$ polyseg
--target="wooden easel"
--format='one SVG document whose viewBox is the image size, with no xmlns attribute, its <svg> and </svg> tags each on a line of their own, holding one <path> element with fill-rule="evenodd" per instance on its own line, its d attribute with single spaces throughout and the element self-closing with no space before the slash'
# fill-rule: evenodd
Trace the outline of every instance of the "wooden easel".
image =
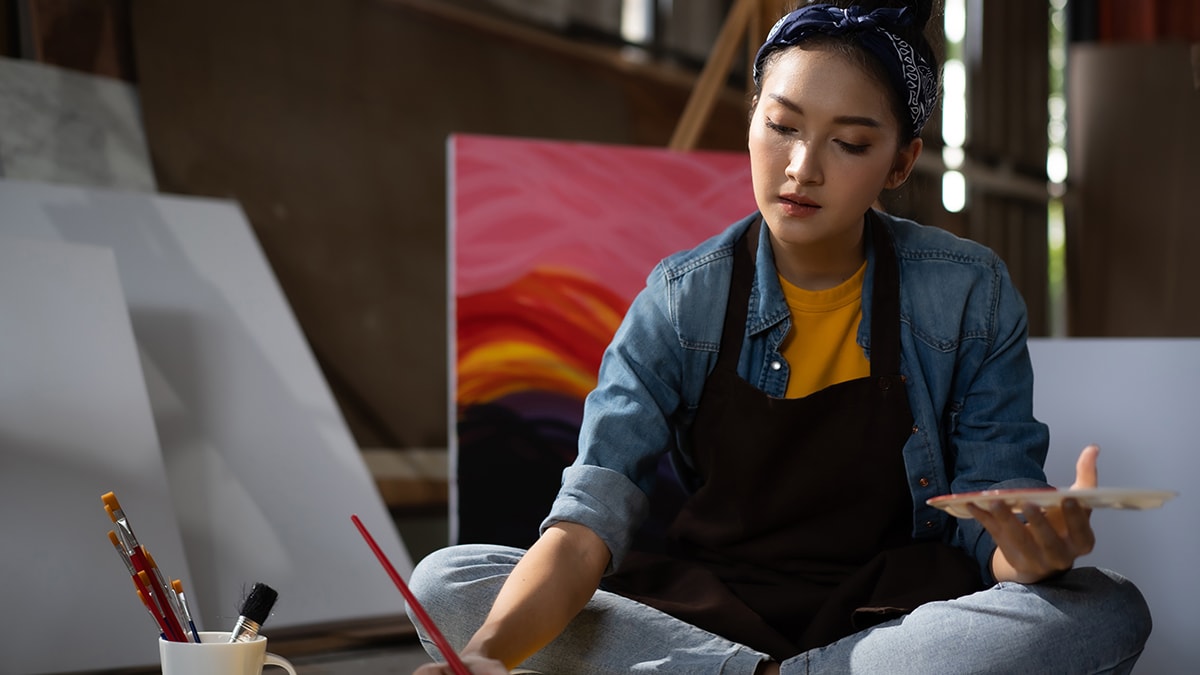
<svg viewBox="0 0 1200 675">
<path fill-rule="evenodd" d="M 782 16 L 788 0 L 736 0 L 721 28 L 709 57 L 685 106 L 684 111 L 669 141 L 669 148 L 675 150 L 693 150 L 725 81 L 740 43 L 745 39 L 747 48 L 747 81 L 751 87 L 749 75 L 758 48 L 775 22 Z"/>
</svg>

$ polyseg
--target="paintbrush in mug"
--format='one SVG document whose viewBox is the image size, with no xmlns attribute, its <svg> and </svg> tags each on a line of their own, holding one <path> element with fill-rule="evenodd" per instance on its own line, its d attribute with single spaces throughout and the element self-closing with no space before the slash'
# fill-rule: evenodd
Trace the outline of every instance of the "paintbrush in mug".
<svg viewBox="0 0 1200 675">
<path fill-rule="evenodd" d="M 250 593 L 245 600 L 241 609 L 239 618 L 230 636 L 230 643 L 251 641 L 256 637 L 277 599 L 278 595 L 275 590 L 263 583 L 255 583 Z"/>
<path fill-rule="evenodd" d="M 164 583 L 155 583 L 162 580 L 162 576 L 148 558 L 147 553 L 135 535 L 132 526 L 113 492 L 109 492 L 101 496 L 105 511 L 116 527 L 109 537 L 115 536 L 123 554 L 136 572 L 135 582 L 148 598 L 156 607 L 156 614 L 163 619 L 163 633 L 168 640 L 189 642 L 189 636 L 183 628 L 174 604 L 170 602 L 168 594 L 173 595 L 173 591 Z M 143 579 L 138 579 L 143 572 L 147 576 Z"/>
<path fill-rule="evenodd" d="M 171 581 L 171 586 L 177 596 L 179 605 L 183 612 L 183 617 L 186 621 L 191 632 L 197 644 L 201 641 L 200 636 L 193 619 L 190 610 L 183 588 L 181 580 L 176 579 Z"/>
</svg>

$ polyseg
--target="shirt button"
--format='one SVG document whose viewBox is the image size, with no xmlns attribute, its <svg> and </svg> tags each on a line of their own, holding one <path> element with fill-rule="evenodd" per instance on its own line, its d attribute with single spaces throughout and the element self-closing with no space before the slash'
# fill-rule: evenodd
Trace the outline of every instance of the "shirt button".
<svg viewBox="0 0 1200 675">
<path fill-rule="evenodd" d="M 928 487 L 930 483 L 929 479 L 924 477 L 923 477 L 919 479 L 918 484 L 922 487 Z"/>
<path fill-rule="evenodd" d="M 913 425 L 911 430 L 913 435 L 917 434 L 919 432 L 919 428 L 917 425 Z"/>
<path fill-rule="evenodd" d="M 924 526 L 927 529 L 933 529 L 935 524 L 931 521 L 925 521 Z"/>
<path fill-rule="evenodd" d="M 773 361 L 770 366 L 772 370 L 779 371 L 782 367 L 782 363 L 778 361 Z"/>
</svg>

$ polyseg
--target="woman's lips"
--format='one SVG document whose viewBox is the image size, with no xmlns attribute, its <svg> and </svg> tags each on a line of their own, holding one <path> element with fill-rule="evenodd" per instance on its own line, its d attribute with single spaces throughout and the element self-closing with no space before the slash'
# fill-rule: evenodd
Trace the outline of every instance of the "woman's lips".
<svg viewBox="0 0 1200 675">
<path fill-rule="evenodd" d="M 795 195 L 780 195 L 780 203 L 785 213 L 792 217 L 797 217 L 801 218 L 810 216 L 816 213 L 820 210 L 821 206 L 809 198 Z"/>
</svg>

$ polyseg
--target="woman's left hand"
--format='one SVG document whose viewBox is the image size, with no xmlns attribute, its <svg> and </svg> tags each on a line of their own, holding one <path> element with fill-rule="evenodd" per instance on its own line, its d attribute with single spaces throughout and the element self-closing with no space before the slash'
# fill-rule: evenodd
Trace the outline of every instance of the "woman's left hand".
<svg viewBox="0 0 1200 675">
<path fill-rule="evenodd" d="M 1090 524 L 1091 511 L 1072 499 L 1065 499 L 1061 507 L 1042 508 L 1028 503 L 1020 505 L 1025 522 L 1007 505 L 999 501 L 986 510 L 969 503 L 967 508 L 992 536 L 997 545 L 992 561 L 992 572 L 997 581 L 1013 581 L 1026 584 L 1035 583 L 1072 568 L 1076 559 L 1091 552 L 1095 543 L 1095 536 Z M 1076 480 L 1070 489 L 1087 489 L 1097 487 L 1097 458 L 1100 448 L 1090 444 L 1082 451 L 1076 464 Z"/>
</svg>

